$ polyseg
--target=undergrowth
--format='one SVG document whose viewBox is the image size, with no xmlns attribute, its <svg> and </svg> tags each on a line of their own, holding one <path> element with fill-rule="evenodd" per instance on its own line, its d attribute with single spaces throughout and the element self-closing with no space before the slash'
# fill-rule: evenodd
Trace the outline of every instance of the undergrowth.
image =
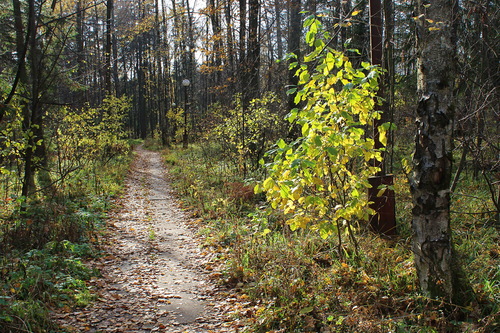
<svg viewBox="0 0 500 333">
<path fill-rule="evenodd" d="M 122 181 L 127 171 L 131 155 L 119 155 L 97 166 L 91 164 L 75 171 L 49 195 L 41 192 L 26 205 L 21 198 L 2 193 L 3 200 L 0 204 L 0 332 L 62 332 L 50 318 L 50 309 L 58 307 L 73 307 L 88 306 L 96 297 L 87 286 L 87 281 L 100 273 L 84 264 L 86 259 L 99 255 L 97 248 L 99 237 L 104 227 L 103 220 L 111 204 L 110 199 L 120 193 Z M 27 208 L 21 209 L 21 204 Z"/>
<path fill-rule="evenodd" d="M 467 308 L 460 308 L 424 297 L 419 293 L 410 242 L 411 200 L 404 174 L 397 174 L 395 185 L 397 204 L 398 236 L 392 239 L 386 239 L 371 233 L 362 224 L 356 237 L 360 247 L 359 256 L 355 255 L 352 246 L 344 244 L 340 254 L 335 238 L 321 239 L 317 234 L 306 230 L 292 233 L 280 211 L 269 212 L 264 198 L 249 193 L 248 189 L 253 187 L 254 180 L 263 176 L 256 172 L 247 180 L 240 178 L 241 171 L 235 163 L 222 159 L 218 145 L 206 142 L 200 145 L 193 145 L 188 149 L 167 149 L 164 155 L 173 183 L 186 209 L 190 210 L 197 219 L 205 246 L 218 252 L 219 262 L 225 272 L 218 277 L 220 283 L 232 288 L 250 301 L 238 316 L 247 323 L 251 332 L 494 332 L 500 330 L 500 282 L 499 235 L 487 214 L 480 214 L 488 199 L 483 186 L 473 181 L 462 181 L 454 196 L 452 228 L 454 232 L 454 242 L 462 264 L 476 294 L 475 300 Z M 463 200 L 464 193 L 477 199 Z"/>
</svg>

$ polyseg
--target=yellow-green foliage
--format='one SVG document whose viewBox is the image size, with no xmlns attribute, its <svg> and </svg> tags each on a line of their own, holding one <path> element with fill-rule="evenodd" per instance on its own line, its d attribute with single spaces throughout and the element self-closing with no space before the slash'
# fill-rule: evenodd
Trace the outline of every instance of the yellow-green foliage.
<svg viewBox="0 0 500 333">
<path fill-rule="evenodd" d="M 256 187 L 256 191 L 264 191 L 273 208 L 283 210 L 287 217 L 287 222 L 292 229 L 311 227 L 318 230 L 323 238 L 342 231 L 352 234 L 352 221 L 367 219 L 370 211 L 365 193 L 369 186 L 368 177 L 373 176 L 379 169 L 369 164 L 371 160 L 381 160 L 381 152 L 374 148 L 374 140 L 366 135 L 365 130 L 381 115 L 374 109 L 379 69 L 367 63 L 362 64 L 363 69 L 354 69 L 350 61 L 342 53 L 329 48 L 317 34 L 321 29 L 321 23 L 312 16 L 304 24 L 310 28 L 306 39 L 315 50 L 306 56 L 302 65 L 292 64 L 299 79 L 300 88 L 290 90 L 296 93 L 295 102 L 304 107 L 293 109 L 287 117 L 290 122 L 295 122 L 301 126 L 302 136 L 292 142 L 288 143 L 281 139 L 267 156 L 272 160 L 266 166 L 269 171 L 269 177 Z M 385 133 L 388 126 L 381 126 L 381 142 L 386 143 Z"/>
<path fill-rule="evenodd" d="M 242 104 L 240 95 L 235 95 L 234 107 L 230 109 L 226 109 L 217 104 L 211 106 L 211 110 L 216 119 L 216 124 L 212 130 L 207 134 L 209 138 L 214 139 L 222 145 L 228 156 L 241 163 L 243 160 L 248 159 L 256 165 L 265 150 L 276 138 L 280 130 L 280 116 L 273 110 L 280 102 L 275 93 L 267 92 L 262 98 L 251 100 L 248 109 L 244 110 Z"/>
<path fill-rule="evenodd" d="M 0 129 L 0 174 L 8 174 L 13 171 L 14 167 L 9 165 L 11 161 L 17 160 L 20 156 L 26 145 L 26 137 L 20 134 L 21 133 L 22 123 L 21 108 L 17 105 L 13 105 L 9 106 L 4 106 L 5 112 L 4 120 Z"/>
<path fill-rule="evenodd" d="M 103 102 L 100 108 L 91 108 L 87 107 L 83 108 L 77 112 L 65 109 L 61 110 L 60 117 L 60 124 L 56 130 L 55 142 L 58 147 L 58 154 L 70 160 L 75 161 L 83 158 L 87 161 L 105 161 L 117 155 L 128 152 L 129 147 L 125 140 L 126 134 L 124 127 L 126 114 L 131 106 L 129 98 L 125 97 L 117 98 L 109 95 Z"/>
<path fill-rule="evenodd" d="M 173 107 L 168 110 L 166 115 L 168 123 L 169 123 L 171 127 L 176 129 L 175 133 L 173 133 L 176 141 L 181 141 L 184 131 L 184 127 L 185 125 L 189 126 L 189 121 L 188 124 L 184 124 L 184 112 L 183 108 L 179 107 Z"/>
</svg>

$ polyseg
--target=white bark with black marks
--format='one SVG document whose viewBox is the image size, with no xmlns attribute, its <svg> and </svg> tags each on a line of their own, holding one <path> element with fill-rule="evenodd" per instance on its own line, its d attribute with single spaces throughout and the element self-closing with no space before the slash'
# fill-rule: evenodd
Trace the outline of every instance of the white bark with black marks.
<svg viewBox="0 0 500 333">
<path fill-rule="evenodd" d="M 455 74 L 455 56 L 456 50 L 454 22 L 456 9 L 455 0 L 440 0 L 429 2 L 418 0 L 417 34 L 418 64 L 418 102 L 416 122 L 417 128 L 413 161 L 414 169 L 411 186 L 413 201 L 413 247 L 415 262 L 421 290 L 431 297 L 440 296 L 452 299 L 455 292 L 454 288 L 453 249 L 451 239 L 450 216 L 450 186 L 452 162 L 454 103 L 453 95 Z"/>
</svg>

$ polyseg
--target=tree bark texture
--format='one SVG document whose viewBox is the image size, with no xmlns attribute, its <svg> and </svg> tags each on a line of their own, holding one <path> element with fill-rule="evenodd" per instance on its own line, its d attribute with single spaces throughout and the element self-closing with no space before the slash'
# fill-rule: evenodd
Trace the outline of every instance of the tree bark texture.
<svg viewBox="0 0 500 333">
<path fill-rule="evenodd" d="M 450 214 L 450 188 L 452 160 L 452 136 L 454 112 L 453 94 L 455 74 L 455 54 L 456 50 L 454 22 L 455 14 L 455 0 L 437 0 L 430 3 L 418 0 L 417 36 L 418 68 L 418 100 L 416 124 L 417 128 L 413 161 L 414 170 L 411 185 L 413 201 L 413 247 L 416 268 L 421 290 L 430 297 L 445 297 L 452 300 L 455 290 L 455 273 L 453 265 L 453 249 L 451 241 Z"/>
</svg>

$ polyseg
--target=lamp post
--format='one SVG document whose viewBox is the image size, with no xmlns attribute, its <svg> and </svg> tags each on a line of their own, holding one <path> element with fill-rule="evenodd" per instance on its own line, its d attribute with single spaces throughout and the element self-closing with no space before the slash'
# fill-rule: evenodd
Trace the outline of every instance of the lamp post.
<svg viewBox="0 0 500 333">
<path fill-rule="evenodd" d="M 187 101 L 188 93 L 187 93 L 190 83 L 189 79 L 185 79 L 182 81 L 182 85 L 184 88 L 184 127 L 183 144 L 183 148 L 187 148 L 188 147 L 188 143 L 187 120 L 187 112 L 188 114 L 187 105 L 188 105 Z"/>
</svg>

